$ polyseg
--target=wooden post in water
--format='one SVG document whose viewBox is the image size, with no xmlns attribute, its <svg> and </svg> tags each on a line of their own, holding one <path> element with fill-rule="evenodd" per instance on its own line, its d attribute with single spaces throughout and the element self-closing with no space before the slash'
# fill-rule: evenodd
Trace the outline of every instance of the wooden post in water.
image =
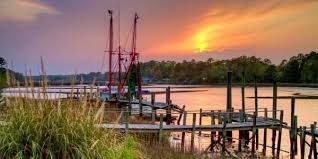
<svg viewBox="0 0 318 159">
<path fill-rule="evenodd" d="M 305 148 L 306 142 L 305 137 L 306 139 L 306 132 L 305 134 L 306 128 L 307 127 L 300 127 L 301 134 L 300 139 L 300 147 L 301 155 L 301 159 L 304 159 L 305 153 Z"/>
<path fill-rule="evenodd" d="M 263 156 L 266 156 L 266 152 L 267 140 L 267 128 L 264 128 L 263 143 L 263 152 L 262 150 Z M 264 110 L 264 116 L 266 122 L 267 120 L 268 114 L 267 109 L 266 107 Z"/>
<path fill-rule="evenodd" d="M 295 141 L 294 143 L 294 137 L 295 131 L 294 133 L 295 127 L 294 123 L 295 109 L 295 99 L 293 96 L 291 99 L 291 114 L 290 118 L 291 120 L 290 124 L 291 122 L 291 127 L 289 131 L 290 137 L 290 155 L 291 159 L 294 159 L 295 158 L 294 145 Z"/>
<path fill-rule="evenodd" d="M 255 111 L 253 115 L 253 119 L 252 134 L 253 132 L 252 137 L 252 158 L 255 158 L 255 144 L 256 130 L 256 113 Z"/>
<path fill-rule="evenodd" d="M 168 106 L 168 108 L 166 110 L 166 120 L 168 125 L 170 125 L 171 119 L 172 118 L 171 113 L 171 106 L 170 91 L 170 86 L 166 88 L 166 103 Z"/>
<path fill-rule="evenodd" d="M 222 133 L 222 158 L 226 157 L 225 156 L 226 146 L 227 133 L 226 129 L 227 117 L 227 113 L 224 113 L 223 117 L 224 116 L 223 126 Z"/>
<path fill-rule="evenodd" d="M 218 123 L 219 125 L 222 124 L 221 111 L 220 109 L 218 112 Z M 222 135 L 220 131 L 218 133 L 218 142 L 222 141 L 221 140 L 221 137 Z"/>
<path fill-rule="evenodd" d="M 280 125 L 278 129 L 279 133 L 278 131 L 278 138 L 277 149 L 277 153 L 276 158 L 279 158 L 280 156 L 281 142 L 282 132 L 283 118 L 283 113 L 284 115 L 283 110 L 281 110 L 280 113 Z"/>
<path fill-rule="evenodd" d="M 195 134 L 196 120 L 196 113 L 193 113 L 193 121 L 192 126 L 191 141 L 191 153 L 194 153 L 194 140 Z"/>
<path fill-rule="evenodd" d="M 213 150 L 214 142 L 214 138 L 216 134 L 216 132 L 212 131 L 211 132 L 210 136 L 211 140 L 210 138 L 211 146 L 210 150 L 211 148 L 211 152 Z M 215 125 L 215 120 L 214 111 L 211 111 L 210 118 L 211 116 L 211 125 Z"/>
<path fill-rule="evenodd" d="M 160 114 L 160 119 L 159 132 L 159 143 L 161 143 L 163 139 L 163 114 Z"/>
<path fill-rule="evenodd" d="M 241 90 L 242 100 L 241 98 L 242 102 L 242 108 L 241 109 L 244 114 L 245 112 L 245 72 L 242 72 L 242 83 Z"/>
<path fill-rule="evenodd" d="M 298 117 L 296 116 L 294 116 L 294 147 L 295 155 L 299 154 L 298 153 L 298 143 L 297 138 L 298 140 L 297 135 L 298 137 L 297 132 L 298 132 L 297 129 L 297 123 Z"/>
<path fill-rule="evenodd" d="M 316 126 L 315 124 L 311 124 L 311 137 L 312 137 L 310 149 L 310 154 L 309 158 L 310 158 L 312 157 L 311 154 L 313 153 L 313 158 L 316 159 L 317 159 L 317 150 L 316 143 L 315 134 Z"/>
<path fill-rule="evenodd" d="M 242 140 L 244 144 L 243 137 L 244 131 L 240 130 L 239 133 L 238 149 L 239 152 L 243 151 L 242 150 Z M 239 110 L 240 116 L 240 122 L 243 122 L 244 120 L 243 114 L 243 110 Z"/>
<path fill-rule="evenodd" d="M 156 113 L 155 106 L 154 108 L 155 102 L 155 94 L 153 91 L 151 94 L 151 108 L 152 114 L 151 115 L 152 123 L 154 124 L 155 123 Z"/>
<path fill-rule="evenodd" d="M 199 117 L 199 124 L 201 127 L 202 123 L 202 108 L 200 108 L 200 110 L 199 114 L 200 112 Z M 201 131 L 199 131 L 199 136 L 201 136 Z"/>
<path fill-rule="evenodd" d="M 228 72 L 227 85 L 227 106 L 226 110 L 227 112 L 231 112 L 232 110 L 232 72 Z M 228 131 L 227 134 L 227 135 L 229 138 L 229 142 L 232 142 L 232 131 Z M 233 121 L 229 121 L 230 124 Z"/>
<path fill-rule="evenodd" d="M 277 83 L 275 82 L 273 82 L 273 100 L 272 117 L 275 121 L 277 114 Z M 274 127 L 272 130 L 272 156 L 275 156 L 275 151 L 276 135 L 276 130 Z"/>
<path fill-rule="evenodd" d="M 185 152 L 185 147 L 184 149 L 185 141 L 185 132 L 182 132 L 181 147 L 182 151 Z M 183 117 L 183 125 L 186 125 L 187 112 L 185 111 L 182 113 L 184 114 Z"/>
<path fill-rule="evenodd" d="M 255 114 L 257 118 L 258 116 L 258 93 L 257 82 L 257 78 L 255 74 L 254 79 L 254 92 L 255 108 Z M 256 137 L 256 148 L 258 151 L 259 140 L 259 136 L 258 129 L 256 129 L 256 135 L 255 133 Z"/>
</svg>

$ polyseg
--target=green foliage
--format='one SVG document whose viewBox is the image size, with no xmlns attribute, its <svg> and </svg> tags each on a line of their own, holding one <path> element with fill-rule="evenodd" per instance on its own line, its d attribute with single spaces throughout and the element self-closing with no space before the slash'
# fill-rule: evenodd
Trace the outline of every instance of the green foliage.
<svg viewBox="0 0 318 159">
<path fill-rule="evenodd" d="M 10 101 L 9 109 L 5 115 L 6 126 L 0 126 L 0 158 L 106 158 L 115 159 L 119 158 L 128 159 L 139 158 L 141 154 L 137 151 L 135 144 L 134 139 L 130 137 L 125 138 L 119 134 L 96 127 L 96 121 L 94 117 L 94 111 L 90 108 L 84 107 L 86 106 L 76 105 L 71 101 L 67 101 L 60 104 L 50 100 L 33 100 L 18 98 L 19 99 Z"/>
<path fill-rule="evenodd" d="M 301 82 L 318 82 L 318 55 L 316 52 L 312 52 L 306 55 L 301 54 L 292 57 L 288 60 L 283 60 L 279 66 L 272 65 L 270 59 L 263 59 L 252 56 L 251 57 L 243 56 L 229 60 L 224 60 L 216 61 L 210 58 L 206 61 L 196 61 L 194 60 L 177 63 L 173 61 L 164 61 L 160 62 L 152 61 L 143 63 L 142 67 L 143 67 L 142 71 L 143 75 L 152 77 L 155 82 L 161 82 L 181 84 L 202 84 L 221 83 L 225 83 L 228 70 L 233 72 L 232 76 L 233 82 L 241 82 L 242 71 L 246 72 L 246 82 L 253 82 L 256 75 L 258 82 L 268 82 L 270 83 L 274 81 L 294 83 Z"/>
</svg>

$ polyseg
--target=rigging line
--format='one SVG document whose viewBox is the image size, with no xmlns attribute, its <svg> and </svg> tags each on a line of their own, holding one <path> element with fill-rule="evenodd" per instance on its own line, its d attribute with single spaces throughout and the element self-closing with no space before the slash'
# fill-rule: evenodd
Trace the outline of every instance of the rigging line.
<svg viewBox="0 0 318 159">
<path fill-rule="evenodd" d="M 105 61 L 107 50 L 106 52 L 107 48 L 107 45 L 105 45 L 103 56 L 102 61 L 101 68 L 100 66 L 99 72 L 102 72 L 105 65 Z M 109 40 L 108 36 L 109 38 L 109 32 L 105 31 L 106 37 L 105 39 L 106 43 L 104 44 L 108 44 Z"/>
<path fill-rule="evenodd" d="M 132 34 L 133 26 L 133 24 L 132 24 L 129 32 L 125 41 L 123 49 L 125 50 L 127 45 L 128 39 L 129 39 L 131 34 Z"/>
</svg>

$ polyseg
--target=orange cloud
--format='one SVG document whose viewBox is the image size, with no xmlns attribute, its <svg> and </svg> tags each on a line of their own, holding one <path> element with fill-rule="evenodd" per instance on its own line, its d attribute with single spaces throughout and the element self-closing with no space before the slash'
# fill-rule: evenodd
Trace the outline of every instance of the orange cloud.
<svg viewBox="0 0 318 159">
<path fill-rule="evenodd" d="M 52 15 L 56 15 L 60 13 L 55 9 L 47 5 L 36 0 L 1 0 L 0 5 L 0 21 L 7 21 L 26 22 L 30 22 L 36 20 L 39 15 L 43 14 Z"/>
</svg>

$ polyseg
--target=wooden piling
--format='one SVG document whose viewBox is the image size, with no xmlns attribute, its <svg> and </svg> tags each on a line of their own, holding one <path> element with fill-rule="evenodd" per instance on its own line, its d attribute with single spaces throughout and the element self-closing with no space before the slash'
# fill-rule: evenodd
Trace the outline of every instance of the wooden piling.
<svg viewBox="0 0 318 159">
<path fill-rule="evenodd" d="M 185 132 L 182 132 L 181 147 L 182 151 L 185 152 L 184 146 L 185 144 Z M 183 113 L 183 125 L 186 125 L 187 112 L 185 110 Z"/>
<path fill-rule="evenodd" d="M 300 140 L 300 147 L 301 155 L 301 159 L 304 159 L 305 153 L 305 149 L 306 141 L 305 137 L 306 139 L 306 132 L 305 134 L 306 128 L 307 127 L 300 127 L 300 135 L 301 133 Z"/>
<path fill-rule="evenodd" d="M 263 151 L 262 152 L 263 156 L 266 156 L 266 152 L 267 140 L 267 128 L 264 128 L 263 143 Z M 266 107 L 264 110 L 264 116 L 266 122 L 267 120 L 268 114 L 267 109 Z"/>
<path fill-rule="evenodd" d="M 242 83 L 241 90 L 242 100 L 241 98 L 242 104 L 242 108 L 241 108 L 244 114 L 245 112 L 245 72 L 242 72 Z"/>
<path fill-rule="evenodd" d="M 170 91 L 170 86 L 166 88 L 166 103 L 168 106 L 168 108 L 166 110 L 166 115 L 167 125 L 170 125 L 171 119 L 172 118 L 171 113 L 171 106 Z"/>
<path fill-rule="evenodd" d="M 218 123 L 219 125 L 222 124 L 221 111 L 220 109 L 218 112 Z M 221 140 L 221 137 L 222 135 L 220 131 L 218 133 L 218 142 L 222 141 Z"/>
<path fill-rule="evenodd" d="M 257 78 L 255 74 L 254 79 L 254 93 L 255 109 L 255 114 L 257 118 L 258 116 L 258 93 L 257 82 Z M 258 129 L 256 129 L 256 135 L 255 133 L 256 137 L 256 148 L 258 151 L 259 140 L 259 136 Z"/>
<path fill-rule="evenodd" d="M 298 137 L 297 132 L 298 132 L 297 127 L 297 121 L 298 123 L 297 119 L 298 120 L 297 116 L 294 116 L 294 147 L 295 155 L 299 154 L 298 153 L 298 140 L 297 135 Z"/>
<path fill-rule="evenodd" d="M 199 115 L 199 124 L 201 127 L 202 123 L 202 108 L 200 108 Z M 201 136 L 201 131 L 199 131 L 199 136 Z"/>
<path fill-rule="evenodd" d="M 211 131 L 210 138 L 211 148 L 211 152 L 213 150 L 214 142 L 214 138 L 216 134 L 214 131 Z M 211 125 L 215 125 L 215 120 L 214 111 L 211 111 L 210 118 L 211 116 Z"/>
<path fill-rule="evenodd" d="M 316 125 L 315 124 L 311 124 L 311 138 L 312 136 L 311 145 L 310 147 L 312 148 L 310 148 L 311 150 L 310 154 L 314 153 L 313 154 L 313 158 L 316 159 L 317 159 L 317 151 L 316 142 L 315 135 Z"/>
<path fill-rule="evenodd" d="M 279 133 L 278 131 L 278 136 L 277 149 L 277 153 L 276 158 L 279 158 L 280 156 L 281 142 L 282 131 L 283 119 L 283 115 L 284 113 L 282 109 L 280 112 L 280 125 L 278 129 Z"/>
<path fill-rule="evenodd" d="M 194 153 L 194 140 L 195 134 L 196 120 L 196 113 L 193 113 L 193 121 L 192 126 L 191 141 L 191 153 Z"/>
<path fill-rule="evenodd" d="M 153 125 L 155 122 L 156 114 L 156 110 L 154 109 L 155 99 L 155 94 L 153 91 L 151 94 L 151 108 L 152 112 L 151 117 Z"/>
<path fill-rule="evenodd" d="M 160 114 L 160 119 L 159 132 L 159 143 L 161 143 L 163 139 L 163 114 Z"/>
<path fill-rule="evenodd" d="M 232 72 L 228 72 L 227 85 L 227 109 L 226 107 L 227 112 L 231 112 L 232 110 Z M 228 131 L 227 134 L 228 138 L 229 136 L 229 141 L 232 142 L 232 131 Z M 230 124 L 233 121 L 229 121 Z"/>
<path fill-rule="evenodd" d="M 223 117 L 224 116 L 223 126 L 222 133 L 222 157 L 224 157 L 225 156 L 226 146 L 227 133 L 226 130 L 227 117 L 227 113 L 224 113 Z"/>
<path fill-rule="evenodd" d="M 274 80 L 273 85 L 273 106 L 272 110 L 273 110 L 272 114 L 272 118 L 275 119 L 276 119 L 277 113 L 277 84 Z M 272 129 L 272 156 L 275 156 L 275 151 L 276 135 L 276 129 L 274 129 L 276 128 Z"/>
<path fill-rule="evenodd" d="M 243 131 L 241 130 L 240 129 L 239 134 L 238 149 L 239 152 L 243 151 L 242 150 L 242 143 L 244 143 L 243 137 L 244 131 L 243 129 Z M 240 114 L 240 122 L 244 122 L 243 111 L 244 110 L 239 110 Z"/>
<path fill-rule="evenodd" d="M 295 158 L 294 145 L 295 141 L 294 143 L 294 137 L 295 131 L 294 133 L 295 128 L 294 124 L 295 108 L 295 99 L 293 96 L 291 99 L 291 114 L 290 118 L 291 120 L 290 124 L 291 122 L 291 127 L 289 131 L 290 137 L 290 155 L 291 159 L 294 159 Z"/>
<path fill-rule="evenodd" d="M 254 112 L 253 119 L 252 134 L 252 158 L 255 158 L 255 145 L 256 131 L 256 112 Z"/>
</svg>

